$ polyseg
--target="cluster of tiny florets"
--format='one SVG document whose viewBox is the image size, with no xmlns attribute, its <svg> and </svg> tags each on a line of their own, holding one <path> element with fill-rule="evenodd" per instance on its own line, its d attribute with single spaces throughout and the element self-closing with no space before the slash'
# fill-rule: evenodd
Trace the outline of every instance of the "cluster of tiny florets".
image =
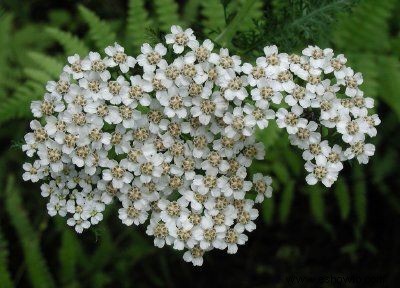
<svg viewBox="0 0 400 288">
<path fill-rule="evenodd" d="M 24 163 L 24 180 L 44 181 L 41 187 L 42 196 L 49 199 L 47 206 L 49 215 L 67 217 L 67 223 L 79 233 L 102 220 L 105 207 L 114 202 L 119 204 L 118 216 L 126 226 L 147 224 L 146 233 L 154 237 L 154 244 L 158 247 L 169 245 L 178 250 L 186 250 L 182 257 L 195 265 L 202 265 L 204 253 L 215 248 L 233 253 L 248 240 L 245 233 L 255 229 L 254 221 L 259 213 L 255 205 L 272 196 L 272 179 L 259 173 L 250 177 L 248 170 L 254 159 L 263 160 L 265 154 L 263 144 L 256 141 L 254 130 L 267 128 L 269 120 L 276 119 L 279 128 L 286 128 L 291 143 L 304 150 L 305 167 L 310 173 L 306 178 L 309 185 L 320 181 L 327 186 L 332 185 L 343 166 L 342 161 L 356 157 L 360 163 L 366 163 L 374 151 L 374 145 L 365 143 L 365 135 L 375 136 L 379 118 L 375 115 L 368 116 L 368 108 L 372 108 L 373 100 L 364 96 L 358 85 L 362 83 L 361 75 L 346 67 L 343 55 L 335 57 L 330 49 L 321 50 L 317 46 L 304 49 L 302 56 L 279 53 L 276 46 L 264 47 L 265 55 L 257 59 L 256 64 L 242 63 L 241 59 L 224 48 L 214 52 L 214 45 L 209 39 L 199 43 L 191 29 L 184 30 L 174 25 L 166 38 L 167 47 L 162 43 L 152 46 L 146 43 L 141 46 L 141 54 L 135 58 L 126 54 L 124 48 L 116 43 L 106 48 L 104 57 L 94 51 L 82 59 L 79 55 L 68 57 L 68 63 L 58 81 L 48 81 L 43 101 L 32 102 L 31 109 L 36 119 L 30 125 L 32 131 L 26 135 L 23 149 L 29 157 L 37 156 L 33 163 Z M 336 128 L 347 147 L 331 146 L 320 137 L 322 127 Z M 279 108 L 276 113 L 272 108 L 287 103 L 291 108 Z M 334 75 L 335 83 L 322 75 Z"/>
</svg>

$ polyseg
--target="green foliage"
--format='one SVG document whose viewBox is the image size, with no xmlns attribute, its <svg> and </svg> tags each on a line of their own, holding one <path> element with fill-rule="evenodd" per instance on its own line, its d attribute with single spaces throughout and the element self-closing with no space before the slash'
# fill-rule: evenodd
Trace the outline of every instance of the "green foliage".
<svg viewBox="0 0 400 288">
<path fill-rule="evenodd" d="M 393 0 L 383 0 L 378 2 L 373 0 L 365 0 L 353 9 L 351 18 L 343 15 L 334 32 L 334 42 L 342 52 L 346 54 L 350 65 L 354 66 L 354 69 L 361 71 L 365 79 L 363 87 L 367 95 L 375 98 L 379 97 L 389 105 L 400 116 L 400 97 L 398 91 L 400 91 L 400 82 L 397 80 L 400 76 L 400 62 L 398 56 L 398 49 L 390 34 L 389 26 L 389 22 L 393 14 L 397 1 Z"/>
<path fill-rule="evenodd" d="M 10 14 L 4 14 L 2 15 L 0 11 L 0 47 L 2 47 L 2 49 L 0 49 L 0 67 L 7 67 L 7 58 L 9 57 L 9 53 L 11 52 L 10 48 L 8 44 L 10 40 L 12 17 Z M 5 97 L 4 80 L 6 72 L 6 69 L 2 68 L 0 68 L 0 99 L 4 99 Z"/>
<path fill-rule="evenodd" d="M 112 44 L 116 41 L 116 36 L 115 32 L 113 32 L 111 28 L 106 22 L 101 20 L 95 13 L 83 6 L 79 4 L 78 9 L 84 21 L 88 24 L 89 28 L 89 35 L 90 39 L 94 42 L 95 46 L 98 50 L 102 50 L 106 47 Z"/>
<path fill-rule="evenodd" d="M 356 166 L 358 167 L 353 167 L 354 171 L 354 207 L 357 219 L 357 224 L 361 226 L 364 226 L 366 222 L 367 212 L 366 213 L 367 207 L 367 199 L 366 194 L 365 179 L 363 179 L 363 175 L 362 175 L 360 167 Z"/>
<path fill-rule="evenodd" d="M 26 264 L 26 268 L 28 272 L 32 286 L 32 287 L 39 288 L 55 287 L 54 281 L 49 271 L 40 249 L 39 239 L 37 234 L 29 220 L 28 216 L 23 206 L 19 189 L 15 184 L 15 176 L 10 175 L 7 180 L 5 204 L 8 215 L 18 235 L 19 241 L 24 254 Z"/>
<path fill-rule="evenodd" d="M 227 45 L 232 39 L 235 34 L 243 24 L 243 20 L 244 22 L 249 16 L 253 10 L 252 9 L 257 1 L 255 0 L 249 0 L 242 4 L 244 5 L 240 5 L 235 16 L 229 23 L 226 27 L 215 39 L 216 42 L 221 44 L 223 46 L 227 46 Z"/>
<path fill-rule="evenodd" d="M 160 30 L 164 32 L 169 32 L 172 25 L 179 25 L 181 22 L 180 18 L 178 14 L 178 4 L 173 0 L 153 0 L 154 8 L 157 17 L 156 17 Z"/>
<path fill-rule="evenodd" d="M 9 255 L 8 250 L 7 243 L 3 235 L 1 229 L 0 232 L 0 282 L 3 288 L 10 288 L 14 287 L 11 276 L 8 270 L 8 259 Z"/>
<path fill-rule="evenodd" d="M 59 250 L 60 274 L 61 283 L 63 283 L 64 287 L 80 287 L 79 283 L 75 281 L 75 276 L 77 272 L 77 267 L 79 258 L 78 257 L 80 252 L 79 249 L 79 242 L 73 232 L 67 229 L 63 229 L 60 249 Z"/>
<path fill-rule="evenodd" d="M 225 16 L 223 6 L 219 0 L 204 0 L 200 2 L 202 7 L 201 13 L 204 18 L 203 23 L 202 23 L 205 31 L 209 33 L 222 30 L 225 25 Z"/>
<path fill-rule="evenodd" d="M 280 202 L 279 213 L 279 218 L 282 223 L 286 222 L 288 218 L 290 213 L 294 195 L 294 182 L 289 180 L 286 184 L 281 196 Z"/>
<path fill-rule="evenodd" d="M 80 55 L 84 55 L 88 54 L 89 50 L 84 42 L 77 37 L 72 34 L 68 32 L 63 31 L 57 28 L 49 27 L 47 27 L 45 31 L 51 37 L 55 40 L 60 43 L 64 50 L 67 55 L 72 55 L 76 53 Z"/>
<path fill-rule="evenodd" d="M 323 189 L 318 185 L 314 185 L 316 186 L 311 186 L 306 188 L 306 190 L 309 194 L 309 198 L 311 211 L 314 218 L 318 223 L 323 223 L 325 220 L 325 205 L 324 200 Z"/>
<path fill-rule="evenodd" d="M 335 187 L 335 194 L 340 212 L 341 218 L 344 220 L 348 218 L 350 211 L 350 198 L 348 188 L 346 184 L 343 179 L 339 179 L 336 184 Z"/>
<path fill-rule="evenodd" d="M 135 52 L 138 52 L 141 45 L 143 43 L 146 41 L 146 30 L 152 25 L 148 17 L 148 14 L 144 6 L 145 1 L 141 0 L 130 0 L 129 2 L 127 24 L 126 30 L 126 34 L 127 44 L 134 49 Z"/>
<path fill-rule="evenodd" d="M 37 52 L 29 52 L 28 55 L 36 66 L 37 67 L 41 69 L 45 72 L 49 74 L 54 79 L 58 79 L 59 76 L 62 70 L 63 64 L 57 60 L 53 57 Z"/>
</svg>

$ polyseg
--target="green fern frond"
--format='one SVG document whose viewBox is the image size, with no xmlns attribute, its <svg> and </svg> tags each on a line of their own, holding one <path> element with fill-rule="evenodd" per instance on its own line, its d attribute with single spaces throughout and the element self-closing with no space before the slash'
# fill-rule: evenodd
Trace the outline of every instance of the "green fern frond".
<svg viewBox="0 0 400 288">
<path fill-rule="evenodd" d="M 8 74 L 9 68 L 8 62 L 11 49 L 10 45 L 7 44 L 10 42 L 11 34 L 11 30 L 12 16 L 8 14 L 0 15 L 0 48 L 1 46 L 0 53 L 0 79 L 4 79 L 6 74 Z M 4 99 L 6 97 L 5 92 L 4 86 L 0 84 L 0 99 Z"/>
<path fill-rule="evenodd" d="M 102 50 L 108 46 L 113 44 L 116 40 L 116 35 L 107 22 L 103 21 L 93 12 L 87 8 L 79 4 L 78 9 L 84 21 L 88 24 L 89 28 L 89 36 L 94 43 L 97 49 Z"/>
<path fill-rule="evenodd" d="M 263 1 L 259 0 L 256 0 L 252 6 L 250 8 L 246 16 L 241 23 L 240 28 L 239 26 L 238 31 L 244 31 L 249 30 L 255 28 L 255 24 L 263 18 L 263 13 L 264 5 Z M 243 7 L 248 0 L 235 0 L 235 5 L 237 2 L 237 7 L 235 7 L 235 9 Z"/>
<path fill-rule="evenodd" d="M 147 11 L 144 6 L 144 0 L 129 0 L 128 9 L 128 13 L 126 34 L 127 44 L 131 47 L 133 47 L 135 52 L 138 52 L 140 47 L 146 40 L 146 30 L 151 26 Z"/>
<path fill-rule="evenodd" d="M 27 78 L 39 82 L 37 83 L 41 83 L 43 86 L 44 87 L 47 82 L 47 81 L 51 80 L 51 76 L 47 73 L 42 70 L 37 69 L 33 68 L 25 68 L 24 71 L 24 76 L 25 74 Z"/>
<path fill-rule="evenodd" d="M 65 31 L 59 30 L 61 29 L 51 27 L 47 27 L 45 30 L 46 33 L 55 40 L 62 46 L 64 50 L 67 55 L 71 55 L 78 54 L 82 56 L 88 54 L 89 50 L 84 42 L 77 37 L 70 33 Z"/>
<path fill-rule="evenodd" d="M 388 56 L 386 57 L 380 57 L 377 63 L 378 67 L 382 67 L 379 71 L 378 79 L 383 91 L 380 91 L 380 98 L 385 101 L 388 106 L 395 111 L 400 120 L 400 66 L 400 62 L 398 58 L 394 56 Z"/>
<path fill-rule="evenodd" d="M 14 176 L 10 175 L 7 182 L 5 202 L 6 210 L 11 222 L 17 233 L 24 256 L 28 273 L 32 287 L 39 288 L 55 287 L 54 281 L 50 273 L 45 260 L 42 255 L 40 249 L 39 240 L 35 231 L 22 204 L 21 195 L 19 194 L 19 190 L 16 186 Z"/>
<path fill-rule="evenodd" d="M 367 51 L 382 52 L 389 48 L 390 44 L 388 34 L 388 20 L 393 10 L 395 0 L 383 0 L 379 1 L 371 0 L 362 1 L 362 2 L 354 8 L 350 16 L 344 16 L 339 22 L 334 32 L 334 42 L 341 48 L 345 48 L 350 51 Z"/>
<path fill-rule="evenodd" d="M 43 85 L 33 81 L 29 81 L 22 86 L 18 87 L 14 94 L 9 98 L 0 104 L 0 123 L 4 123 L 12 119 L 24 118 L 28 119 L 32 117 L 30 109 L 30 105 L 33 100 L 38 100 L 42 98 L 44 93 L 44 89 Z"/>
<path fill-rule="evenodd" d="M 63 64 L 54 58 L 52 57 L 39 52 L 29 52 L 28 55 L 30 58 L 37 66 L 38 67 L 42 69 L 50 75 L 55 79 L 58 79 L 61 72 L 62 72 Z"/>
<path fill-rule="evenodd" d="M 200 3 L 204 1 L 198 0 L 188 0 L 184 7 L 183 20 L 185 21 L 186 25 L 191 25 L 189 24 L 195 23 L 198 18 L 199 14 L 199 11 Z"/>
<path fill-rule="evenodd" d="M 397 114 L 400 118 L 400 97 L 398 92 L 400 85 L 400 63 L 398 59 L 398 51 L 392 48 L 394 47 L 389 31 L 389 21 L 396 3 L 396 0 L 384 0 L 380 1 L 366 0 L 356 7 L 351 15 L 345 16 L 339 21 L 334 34 L 334 40 L 336 44 L 342 51 L 348 55 L 349 63 L 354 69 L 363 73 L 364 81 L 363 88 L 367 96 L 377 97 L 378 96 L 388 104 Z M 363 29 L 358 29 L 362 25 Z"/>
<path fill-rule="evenodd" d="M 153 3 L 154 5 L 154 9 L 157 16 L 157 20 L 159 24 L 160 30 L 164 32 L 169 32 L 172 25 L 180 25 L 181 23 L 178 12 L 178 4 L 173 0 L 154 0 Z"/>
<path fill-rule="evenodd" d="M 200 2 L 202 7 L 201 13 L 204 18 L 202 22 L 202 26 L 203 26 L 206 33 L 214 32 L 218 32 L 222 30 L 225 26 L 226 25 L 225 20 L 224 10 L 223 6 L 219 0 L 204 0 Z"/>
<path fill-rule="evenodd" d="M 348 188 L 344 180 L 340 179 L 336 183 L 334 192 L 337 201 L 340 212 L 341 218 L 344 220 L 348 218 L 350 211 L 350 198 Z"/>
</svg>

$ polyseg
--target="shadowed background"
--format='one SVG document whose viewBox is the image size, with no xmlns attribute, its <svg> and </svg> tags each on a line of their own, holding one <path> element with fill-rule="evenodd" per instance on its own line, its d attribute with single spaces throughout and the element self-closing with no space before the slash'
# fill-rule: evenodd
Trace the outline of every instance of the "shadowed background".
<svg viewBox="0 0 400 288">
<path fill-rule="evenodd" d="M 399 175 L 400 129 L 400 1 L 396 0 L 265 0 L 208 0 L 52 1 L 46 0 L 25 1 L 1 0 L 0 5 L 0 134 L 1 141 L 0 184 L 0 287 L 178 287 L 182 286 L 203 287 L 360 287 L 353 284 L 339 286 L 323 277 L 355 276 L 362 280 L 367 276 L 381 277 L 381 283 L 365 282 L 361 287 L 395 287 L 399 280 L 400 232 L 400 180 Z M 116 40 L 125 47 L 128 54 L 136 55 L 142 42 L 156 43 L 173 23 L 193 28 L 199 39 L 210 38 L 250 62 L 261 54 L 263 46 L 276 44 L 281 52 L 298 53 L 308 45 L 333 48 L 336 54 L 344 53 L 350 66 L 363 73 L 365 95 L 375 99 L 376 109 L 383 121 L 373 142 L 378 149 L 368 165 L 360 166 L 357 162 L 347 163 L 334 187 L 307 186 L 300 151 L 290 146 L 285 133 L 272 125 L 257 136 L 266 146 L 266 160 L 254 164 L 252 172 L 261 171 L 274 178 L 274 196 L 263 204 L 256 231 L 249 233 L 249 242 L 234 256 L 215 250 L 205 255 L 204 266 L 197 268 L 183 261 L 180 253 L 169 248 L 157 249 L 142 228 L 127 227 L 118 220 L 116 205 L 107 209 L 103 223 L 78 236 L 60 217 L 51 218 L 47 215 L 46 200 L 41 197 L 39 185 L 23 183 L 21 166 L 25 159 L 20 147 L 32 117 L 29 108 L 30 102 L 43 97 L 45 81 L 57 78 L 68 56 L 77 53 L 83 55 L 92 50 L 102 50 Z"/>
</svg>

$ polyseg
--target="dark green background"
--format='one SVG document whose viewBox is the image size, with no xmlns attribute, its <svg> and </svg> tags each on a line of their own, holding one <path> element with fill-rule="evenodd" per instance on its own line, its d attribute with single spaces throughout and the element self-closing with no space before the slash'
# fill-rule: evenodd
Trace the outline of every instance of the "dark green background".
<svg viewBox="0 0 400 288">
<path fill-rule="evenodd" d="M 0 287 L 246 287 L 397 287 L 399 283 L 400 227 L 399 121 L 400 111 L 400 0 L 372 0 L 356 1 L 334 0 L 319 1 L 307 0 L 237 0 L 233 1 L 197 0 L 175 2 L 171 0 L 93 1 L 27 1 L 1 0 L 0 5 L 0 135 L 2 145 L 0 167 Z M 299 52 L 309 44 L 333 48 L 337 54 L 344 53 L 350 66 L 363 73 L 365 94 L 376 100 L 376 110 L 383 121 L 373 142 L 378 148 L 369 165 L 361 166 L 355 162 L 346 164 L 339 181 L 330 189 L 320 186 L 309 187 L 305 185 L 303 163 L 300 152 L 289 146 L 286 135 L 272 125 L 258 136 L 267 148 L 266 160 L 255 164 L 253 170 L 271 174 L 274 180 L 274 196 L 263 205 L 256 232 L 250 233 L 248 243 L 234 256 L 216 250 L 206 255 L 204 265 L 200 268 L 184 262 L 180 253 L 167 248 L 157 250 L 141 228 L 123 226 L 116 215 L 118 207 L 109 208 L 102 223 L 81 235 L 76 235 L 63 219 L 49 217 L 46 212 L 46 202 L 40 195 L 39 184 L 23 184 L 21 164 L 26 160 L 19 147 L 30 122 L 29 102 L 42 97 L 46 81 L 58 75 L 67 55 L 101 49 L 116 40 L 126 47 L 129 54 L 136 55 L 141 43 L 158 41 L 172 23 L 194 28 L 198 38 L 210 38 L 249 61 L 261 54 L 263 46 L 275 44 L 286 53 Z M 381 282 L 339 285 L 329 282 L 330 276 L 355 276 L 362 280 L 367 276 L 381 276 Z M 303 284 L 290 284 L 294 277 L 307 278 Z"/>
</svg>

